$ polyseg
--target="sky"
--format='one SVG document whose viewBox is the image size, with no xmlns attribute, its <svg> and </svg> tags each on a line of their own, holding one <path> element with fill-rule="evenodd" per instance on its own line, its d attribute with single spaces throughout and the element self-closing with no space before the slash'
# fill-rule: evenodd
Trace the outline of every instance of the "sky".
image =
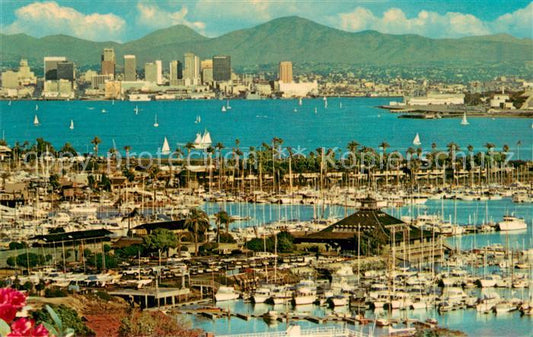
<svg viewBox="0 0 533 337">
<path fill-rule="evenodd" d="M 533 1 L 527 0 L 332 0 L 189 0 L 185 1 L 171 0 L 62 0 L 50 1 L 0 0 L 0 31 L 5 34 L 24 33 L 36 37 L 57 34 L 64 34 L 95 41 L 110 41 L 124 42 L 140 38 L 153 31 L 179 24 L 187 25 L 203 35 L 214 37 L 239 29 L 249 28 L 279 17 L 297 15 L 328 26 L 352 32 L 371 30 L 394 34 L 416 34 L 433 38 L 454 38 L 466 36 L 505 33 L 521 38 L 533 38 Z"/>
</svg>

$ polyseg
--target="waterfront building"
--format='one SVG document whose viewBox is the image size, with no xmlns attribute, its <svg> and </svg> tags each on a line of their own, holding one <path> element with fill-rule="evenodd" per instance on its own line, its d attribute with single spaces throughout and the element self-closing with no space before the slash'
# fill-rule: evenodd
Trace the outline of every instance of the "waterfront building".
<svg viewBox="0 0 533 337">
<path fill-rule="evenodd" d="M 124 76 L 123 80 L 126 81 L 136 81 L 137 79 L 136 66 L 136 56 L 134 55 L 124 55 Z"/>
<path fill-rule="evenodd" d="M 91 87 L 94 89 L 104 89 L 106 81 L 114 79 L 112 75 L 96 75 L 91 78 Z"/>
<path fill-rule="evenodd" d="M 48 80 L 56 80 L 58 79 L 57 74 L 57 64 L 58 62 L 67 61 L 67 57 L 59 57 L 53 56 L 51 57 L 44 57 L 44 75 L 45 81 Z"/>
<path fill-rule="evenodd" d="M 145 63 L 145 81 L 147 82 L 156 83 L 158 79 L 158 69 L 156 63 L 152 62 L 148 62 L 150 63 Z"/>
<path fill-rule="evenodd" d="M 19 66 L 19 71 L 13 71 L 9 70 L 2 73 L 2 88 L 10 88 L 14 89 L 23 86 L 29 85 L 36 84 L 36 78 L 34 74 L 31 70 L 26 59 L 21 59 Z"/>
<path fill-rule="evenodd" d="M 184 63 L 185 67 L 183 77 L 187 84 L 192 85 L 198 85 L 200 80 L 200 62 L 199 57 L 192 53 L 185 53 L 184 58 Z"/>
<path fill-rule="evenodd" d="M 202 60 L 201 63 L 201 71 L 202 83 L 204 83 L 204 84 L 213 82 L 213 61 L 212 59 L 208 59 L 206 60 Z"/>
<path fill-rule="evenodd" d="M 183 77 L 182 68 L 182 63 L 177 60 L 172 60 L 169 65 L 169 71 L 170 69 L 169 76 L 170 74 L 169 79 L 170 85 L 175 86 L 179 85 L 179 79 L 180 81 Z"/>
<path fill-rule="evenodd" d="M 156 84 L 159 85 L 163 84 L 162 67 L 162 62 L 161 60 L 157 60 L 155 61 L 156 69 Z"/>
<path fill-rule="evenodd" d="M 114 76 L 115 74 L 115 64 L 116 62 L 114 49 L 112 48 L 105 48 L 101 57 L 101 74 L 104 75 L 110 75 Z"/>
<path fill-rule="evenodd" d="M 292 62 L 288 61 L 283 61 L 279 63 L 279 71 L 278 73 L 279 77 L 279 81 L 285 83 L 292 83 L 293 81 L 293 73 Z"/>
<path fill-rule="evenodd" d="M 318 84 L 316 81 L 312 82 L 303 82 L 299 83 L 291 82 L 287 83 L 279 80 L 278 84 L 277 91 L 281 92 L 283 97 L 303 97 L 309 95 L 318 95 Z"/>
<path fill-rule="evenodd" d="M 407 105 L 460 105 L 464 104 L 464 100 L 465 94 L 440 94 L 430 93 L 425 96 L 417 97 L 406 97 L 405 101 Z"/>
<path fill-rule="evenodd" d="M 9 70 L 2 73 L 2 87 L 5 88 L 14 89 L 19 87 L 19 79 L 18 72 L 17 72 Z"/>
<path fill-rule="evenodd" d="M 227 81 L 231 80 L 231 76 L 232 72 L 231 67 L 231 56 L 214 56 L 212 61 L 213 75 L 213 81 Z"/>
<path fill-rule="evenodd" d="M 61 61 L 57 63 L 57 80 L 63 80 L 74 81 L 75 77 L 75 73 L 74 66 L 73 62 L 69 61 Z"/>
<path fill-rule="evenodd" d="M 367 198 L 361 201 L 362 206 L 358 211 L 351 215 L 318 232 L 308 234 L 294 233 L 296 243 L 306 243 L 321 244 L 338 247 L 342 250 L 355 251 L 359 245 L 359 251 L 361 255 L 370 255 L 379 253 L 385 250 L 392 251 L 396 259 L 412 262 L 419 261 L 427 261 L 443 256 L 445 247 L 442 242 L 442 238 L 430 231 L 421 230 L 398 219 L 380 210 L 376 200 L 371 198 Z"/>
</svg>

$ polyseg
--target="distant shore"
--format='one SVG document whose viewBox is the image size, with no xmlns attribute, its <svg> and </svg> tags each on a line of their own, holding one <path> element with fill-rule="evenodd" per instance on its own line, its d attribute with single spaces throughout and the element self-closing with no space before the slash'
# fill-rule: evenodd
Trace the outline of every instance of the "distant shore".
<svg viewBox="0 0 533 337">
<path fill-rule="evenodd" d="M 486 118 L 497 118 L 533 118 L 533 110 L 514 110 L 492 109 L 488 110 L 484 107 L 472 106 L 460 106 L 438 105 L 416 106 L 401 106 L 383 105 L 378 107 L 382 109 L 388 110 L 392 113 L 399 114 L 398 118 L 429 119 L 452 118 L 461 118 L 466 111 L 467 117 Z"/>
</svg>

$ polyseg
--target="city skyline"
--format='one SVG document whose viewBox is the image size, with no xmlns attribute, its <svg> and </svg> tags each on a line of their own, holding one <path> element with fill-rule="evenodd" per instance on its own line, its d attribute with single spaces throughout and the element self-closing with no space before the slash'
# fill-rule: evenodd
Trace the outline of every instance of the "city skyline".
<svg viewBox="0 0 533 337">
<path fill-rule="evenodd" d="M 293 1 L 225 1 L 198 0 L 194 1 L 139 1 L 128 6 L 119 1 L 104 2 L 72 1 L 6 1 L 2 3 L 2 22 L 0 29 L 3 34 L 23 33 L 38 37 L 56 34 L 64 34 L 95 41 L 112 41 L 124 42 L 139 38 L 155 30 L 179 24 L 183 24 L 208 37 L 215 37 L 239 29 L 249 28 L 276 18 L 293 15 L 301 16 L 327 26 L 351 32 L 374 30 L 384 33 L 401 34 L 416 34 L 433 38 L 447 38 L 504 33 L 523 38 L 533 38 L 533 2 L 520 0 L 510 1 L 471 1 L 467 2 L 434 0 L 430 1 L 401 2 L 384 0 L 323 2 L 315 1 L 304 3 Z"/>
</svg>

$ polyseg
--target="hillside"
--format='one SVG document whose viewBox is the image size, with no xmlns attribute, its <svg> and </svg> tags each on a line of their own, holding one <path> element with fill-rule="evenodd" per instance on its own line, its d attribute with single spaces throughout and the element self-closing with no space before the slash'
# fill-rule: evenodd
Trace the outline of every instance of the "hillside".
<svg viewBox="0 0 533 337">
<path fill-rule="evenodd" d="M 40 38 L 34 38 L 24 34 L 8 35 L 0 35 L 0 56 L 3 64 L 17 63 L 21 57 L 28 58 L 31 64 L 41 64 L 44 56 L 66 56 L 80 66 L 99 64 L 101 50 L 106 47 L 115 47 L 119 66 L 124 54 L 137 54 L 137 63 L 139 67 L 145 62 L 161 58 L 165 63 L 173 59 L 183 59 L 183 53 L 190 51 L 196 53 L 204 59 L 217 54 L 231 55 L 234 67 L 261 64 L 275 64 L 284 59 L 299 63 L 359 64 L 372 65 L 416 65 L 449 64 L 471 65 L 520 64 L 533 60 L 533 54 L 524 51 L 533 50 L 533 39 L 520 39 L 503 34 L 455 39 L 431 39 L 416 35 L 400 35 L 384 34 L 374 31 L 352 33 L 332 28 L 298 17 L 286 17 L 276 19 L 249 29 L 238 30 L 215 38 L 208 38 L 187 27 L 179 25 L 156 31 L 140 39 L 124 43 L 108 42 L 94 42 L 63 35 L 57 35 Z"/>
</svg>

